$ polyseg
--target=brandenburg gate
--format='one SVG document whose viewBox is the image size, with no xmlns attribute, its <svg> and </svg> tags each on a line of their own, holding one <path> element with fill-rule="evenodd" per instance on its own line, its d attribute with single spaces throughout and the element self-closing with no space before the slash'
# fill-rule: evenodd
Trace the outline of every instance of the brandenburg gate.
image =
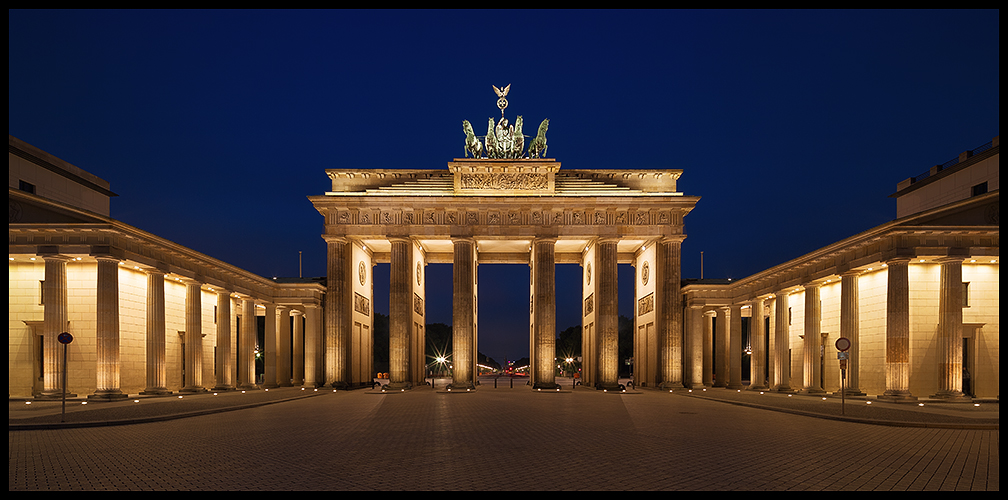
<svg viewBox="0 0 1008 500">
<path fill-rule="evenodd" d="M 480 262 L 530 265 L 529 295 L 531 382 L 536 389 L 555 389 L 556 301 L 555 264 L 578 263 L 582 269 L 582 384 L 602 389 L 618 388 L 617 263 L 631 263 L 635 268 L 635 384 L 641 387 L 683 387 L 683 312 L 680 285 L 680 257 L 684 218 L 699 200 L 676 190 L 681 169 L 561 169 L 560 162 L 545 156 L 548 120 L 543 120 L 534 138 L 522 135 L 522 116 L 511 126 L 504 117 L 507 89 L 496 88 L 501 119 L 489 118 L 487 136 L 476 136 L 468 121 L 462 122 L 466 138 L 465 157 L 448 162 L 447 169 L 328 169 L 332 190 L 309 199 L 324 217 L 324 238 L 327 244 L 327 285 L 324 328 L 325 383 L 337 387 L 356 387 L 372 383 L 373 265 L 390 262 L 389 331 L 390 389 L 406 389 L 425 382 L 425 266 L 429 263 L 453 264 L 453 389 L 474 389 L 477 371 L 477 267 Z"/>
</svg>

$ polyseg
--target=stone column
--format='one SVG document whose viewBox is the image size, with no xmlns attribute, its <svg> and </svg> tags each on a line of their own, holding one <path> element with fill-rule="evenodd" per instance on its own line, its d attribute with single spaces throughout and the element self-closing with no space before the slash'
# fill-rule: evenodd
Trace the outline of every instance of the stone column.
<svg viewBox="0 0 1008 500">
<path fill-rule="evenodd" d="M 702 347 L 703 365 L 702 382 L 704 386 L 709 387 L 713 386 L 713 370 L 714 366 L 713 359 L 713 321 L 715 313 L 712 311 L 704 311 Z"/>
<path fill-rule="evenodd" d="M 390 238 L 391 248 L 389 315 L 389 328 L 390 332 L 389 345 L 390 381 L 388 389 L 406 389 L 412 386 L 410 378 L 410 334 L 412 327 L 412 317 L 413 295 L 411 283 L 412 276 L 411 269 L 411 242 L 405 238 Z M 460 365 L 459 360 L 453 358 L 453 365 Z M 453 352 L 462 346 L 453 346 Z"/>
<path fill-rule="evenodd" d="M 305 367 L 305 357 L 304 312 L 294 309 L 290 312 L 293 319 L 293 342 L 292 351 L 293 359 L 291 384 L 295 386 L 302 386 L 304 383 Z"/>
<path fill-rule="evenodd" d="M 768 387 L 765 376 L 766 370 L 766 352 L 765 348 L 766 342 L 764 303 L 763 299 L 757 298 L 751 301 L 750 336 L 751 355 L 750 358 L 750 381 L 749 389 L 754 390 L 764 390 Z"/>
<path fill-rule="evenodd" d="M 276 354 L 276 382 L 279 387 L 287 387 L 291 386 L 291 333 L 290 308 L 287 306 L 277 305 L 277 328 L 276 333 L 277 337 Z"/>
<path fill-rule="evenodd" d="M 88 399 L 113 400 L 124 399 L 128 396 L 120 390 L 120 337 L 119 312 L 118 259 L 99 255 L 97 259 L 97 275 L 96 306 L 97 313 L 96 324 L 96 392 L 90 395 Z"/>
<path fill-rule="evenodd" d="M 217 339 L 216 362 L 217 367 L 213 391 L 228 391 L 234 388 L 232 377 L 233 369 L 232 365 L 231 320 L 231 300 L 230 293 L 226 290 L 217 290 L 217 314 L 216 335 Z"/>
<path fill-rule="evenodd" d="M 304 366 L 304 387 L 317 387 L 320 383 L 321 379 L 319 373 L 321 366 L 319 362 L 319 324 L 318 320 L 319 308 L 314 305 L 307 305 L 305 312 Z"/>
<path fill-rule="evenodd" d="M 938 362 L 938 392 L 931 397 L 944 399 L 965 398 L 962 389 L 963 374 L 962 345 L 962 257 L 946 257 L 938 261 L 940 266 L 939 308 L 937 346 Z"/>
<path fill-rule="evenodd" d="M 716 318 L 715 323 L 716 333 L 714 341 L 714 355 L 713 355 L 715 370 L 713 387 L 727 387 L 730 368 L 730 361 L 728 358 L 728 340 L 729 330 L 728 307 L 718 307 L 716 310 Z"/>
<path fill-rule="evenodd" d="M 475 375 L 472 370 L 473 363 L 472 354 L 475 350 L 475 331 L 476 325 L 475 306 L 476 243 L 474 239 L 457 237 L 452 239 L 453 247 L 453 281 L 452 380 L 449 386 L 452 390 L 470 390 L 475 388 Z"/>
<path fill-rule="evenodd" d="M 556 239 L 538 238 L 532 244 L 533 302 L 533 338 L 535 378 L 533 382 L 533 389 L 556 389 L 555 372 L 556 363 L 555 346 L 556 332 L 555 305 L 555 256 L 554 252 Z"/>
<path fill-rule="evenodd" d="M 240 338 L 237 356 L 237 364 L 238 388 L 245 390 L 256 389 L 255 372 L 255 350 L 257 339 L 257 326 L 254 300 L 249 297 L 242 300 L 242 314 L 239 334 Z"/>
<path fill-rule="evenodd" d="M 166 386 L 166 334 L 164 273 L 157 270 L 147 270 L 146 317 L 146 387 L 140 394 L 147 395 L 170 394 Z"/>
<path fill-rule="evenodd" d="M 859 273 L 855 271 L 849 271 L 841 274 L 840 336 L 846 338 L 852 343 L 848 351 L 848 364 L 846 373 L 847 379 L 845 383 L 845 395 L 860 396 L 866 395 L 859 388 L 859 304 Z"/>
<path fill-rule="evenodd" d="M 886 390 L 879 398 L 894 400 L 913 400 L 917 398 L 910 393 L 909 386 L 910 367 L 909 360 L 909 292 L 908 269 L 909 258 L 896 258 L 886 262 L 888 269 L 886 327 Z"/>
<path fill-rule="evenodd" d="M 656 244 L 656 274 L 659 279 L 656 283 L 657 292 L 655 299 L 659 301 L 658 318 L 659 367 L 662 389 L 683 388 L 682 348 L 683 344 L 683 319 L 682 300 L 680 288 L 680 270 L 682 238 L 664 238 Z"/>
<path fill-rule="evenodd" d="M 351 379 L 350 364 L 351 337 L 352 321 L 351 315 L 352 293 L 352 285 L 349 268 L 352 257 L 350 243 L 346 238 L 326 236 L 327 248 L 327 291 L 326 295 L 324 344 L 325 350 L 324 359 L 325 383 L 331 384 L 334 388 L 348 388 Z"/>
<path fill-rule="evenodd" d="M 599 342 L 597 364 L 598 368 L 597 389 L 610 390 L 617 390 L 619 386 L 618 379 L 618 322 L 617 239 L 603 239 L 598 241 L 596 248 L 597 274 L 599 289 L 599 296 L 597 302 L 598 319 L 596 323 Z"/>
<path fill-rule="evenodd" d="M 822 345 L 821 328 L 821 310 L 820 285 L 815 283 L 804 285 L 805 296 L 803 358 L 803 380 L 804 392 L 811 394 L 823 394 L 821 372 L 821 349 Z"/>
<path fill-rule="evenodd" d="M 64 348 L 57 338 L 61 333 L 68 331 L 69 326 L 66 267 L 69 258 L 55 255 L 43 256 L 45 263 L 43 290 L 43 358 L 44 362 L 43 371 L 43 393 L 38 396 L 39 399 L 61 398 L 63 389 L 63 358 Z"/>
<path fill-rule="evenodd" d="M 687 325 L 689 329 L 685 339 L 685 347 L 688 359 L 687 367 L 688 375 L 684 377 L 684 382 L 687 388 L 698 389 L 703 387 L 704 369 L 703 342 L 704 326 L 708 318 L 704 315 L 702 306 L 691 305 L 687 311 Z"/>
<path fill-rule="evenodd" d="M 202 327 L 201 284 L 197 281 L 188 279 L 184 281 L 186 289 L 185 312 L 185 357 L 184 361 L 185 379 L 185 385 L 180 392 L 203 392 L 207 390 L 202 386 L 203 359 L 202 354 L 202 344 L 203 340 Z"/>
<path fill-rule="evenodd" d="M 728 343 L 729 352 L 727 358 L 729 362 L 728 379 L 728 388 L 737 390 L 743 388 L 741 375 L 742 371 L 742 319 L 741 310 L 742 304 L 732 304 L 730 307 L 730 335 Z"/>
<path fill-rule="evenodd" d="M 789 347 L 790 336 L 789 331 L 789 316 L 788 293 L 785 289 L 776 294 L 775 303 L 775 333 L 774 337 L 775 361 L 774 365 L 775 385 L 774 390 L 780 392 L 791 392 L 790 381 L 791 373 Z"/>
<path fill-rule="evenodd" d="M 263 351 L 263 358 L 264 374 L 263 387 L 268 389 L 278 387 L 278 336 L 277 327 L 278 323 L 277 316 L 277 305 L 272 303 L 266 303 L 264 342 Z"/>
</svg>

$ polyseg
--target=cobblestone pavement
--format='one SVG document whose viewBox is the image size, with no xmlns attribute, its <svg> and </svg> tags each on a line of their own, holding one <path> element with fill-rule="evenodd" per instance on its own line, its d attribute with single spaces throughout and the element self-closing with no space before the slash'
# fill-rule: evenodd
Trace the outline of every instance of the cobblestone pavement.
<svg viewBox="0 0 1008 500">
<path fill-rule="evenodd" d="M 475 392 L 458 394 L 424 387 L 405 392 L 306 390 L 295 388 L 139 399 L 113 403 L 67 401 L 65 423 L 61 423 L 61 402 L 9 401 L 9 490 L 703 490 L 999 490 L 999 403 L 899 405 L 848 399 L 841 410 L 840 399 L 720 389 L 700 391 L 604 393 L 584 388 L 539 393 L 523 386 L 494 388 L 485 383 Z"/>
</svg>

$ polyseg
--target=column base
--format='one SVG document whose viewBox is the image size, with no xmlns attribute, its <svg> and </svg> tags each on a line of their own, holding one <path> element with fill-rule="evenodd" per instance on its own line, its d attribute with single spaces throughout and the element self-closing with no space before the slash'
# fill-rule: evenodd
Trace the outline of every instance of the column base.
<svg viewBox="0 0 1008 500">
<path fill-rule="evenodd" d="M 44 392 L 35 396 L 35 400 L 60 400 L 64 397 L 62 392 L 52 393 L 54 392 Z M 66 396 L 68 398 L 72 398 L 78 396 L 74 393 L 67 393 Z"/>
<path fill-rule="evenodd" d="M 661 390 L 675 390 L 687 388 L 701 388 L 704 386 L 701 384 L 692 384 L 688 386 L 680 382 L 663 382 L 659 384 L 658 383 L 657 388 Z"/>
<path fill-rule="evenodd" d="M 777 385 L 773 390 L 774 392 L 787 393 L 795 393 L 798 392 L 790 387 L 791 386 L 786 385 Z"/>
<path fill-rule="evenodd" d="M 87 396 L 88 400 L 93 401 L 116 401 L 128 399 L 128 394 L 122 393 L 120 389 L 113 390 L 97 391 L 93 394 Z"/>
<path fill-rule="evenodd" d="M 148 388 L 138 394 L 148 396 L 154 396 L 171 395 L 173 391 L 171 391 L 166 388 Z"/>
<path fill-rule="evenodd" d="M 200 386 L 190 386 L 192 387 L 187 387 L 180 389 L 179 393 L 192 394 L 196 394 L 205 393 L 209 391 L 205 388 Z"/>
<path fill-rule="evenodd" d="M 736 385 L 737 384 L 729 384 L 726 389 L 733 390 L 741 390 L 746 388 L 747 387 L 740 384 Z"/>
<path fill-rule="evenodd" d="M 755 385 L 751 384 L 745 388 L 747 389 L 745 390 L 756 391 L 766 391 L 770 389 L 765 385 Z"/>
<path fill-rule="evenodd" d="M 883 394 L 876 397 L 879 401 L 893 402 L 912 402 L 917 401 L 918 397 L 910 395 L 912 394 L 908 391 L 887 391 Z"/>
<path fill-rule="evenodd" d="M 235 387 L 228 385 L 219 385 L 221 386 L 216 386 L 212 388 L 213 391 L 222 392 L 230 391 L 235 390 Z"/>
<path fill-rule="evenodd" d="M 817 388 L 807 388 L 798 392 L 804 395 L 824 395 L 827 393 L 823 389 Z"/>
<path fill-rule="evenodd" d="M 965 401 L 967 400 L 971 400 L 971 398 L 960 391 L 940 391 L 930 397 L 933 399 L 950 400 L 950 401 L 961 400 Z"/>
</svg>

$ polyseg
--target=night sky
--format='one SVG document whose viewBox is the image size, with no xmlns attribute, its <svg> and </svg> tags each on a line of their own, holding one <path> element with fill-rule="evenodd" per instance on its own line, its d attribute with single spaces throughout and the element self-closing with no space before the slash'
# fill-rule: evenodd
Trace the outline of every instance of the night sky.
<svg viewBox="0 0 1008 500">
<path fill-rule="evenodd" d="M 298 251 L 303 252 L 303 276 L 323 276 L 326 262 L 322 218 L 306 198 L 330 189 L 325 168 L 440 168 L 463 155 L 462 119 L 481 124 L 499 112 L 492 86 L 511 85 L 506 113 L 536 124 L 549 117 L 548 153 L 566 168 L 682 168 L 679 190 L 702 198 L 685 220 L 682 269 L 684 278 L 700 278 L 703 250 L 705 278 L 742 278 L 895 218 L 895 184 L 999 136 L 999 11 L 521 11 L 10 11 L 9 16 L 9 133 L 112 183 L 112 217 L 263 276 L 298 276 Z M 480 350 L 501 362 L 528 355 L 528 266 L 480 265 Z M 557 267 L 558 331 L 579 323 L 579 265 Z M 451 265 L 428 266 L 428 321 L 451 324 Z M 375 311 L 387 314 L 388 264 L 376 267 Z M 620 266 L 621 312 L 632 315 L 632 267 Z"/>
</svg>

